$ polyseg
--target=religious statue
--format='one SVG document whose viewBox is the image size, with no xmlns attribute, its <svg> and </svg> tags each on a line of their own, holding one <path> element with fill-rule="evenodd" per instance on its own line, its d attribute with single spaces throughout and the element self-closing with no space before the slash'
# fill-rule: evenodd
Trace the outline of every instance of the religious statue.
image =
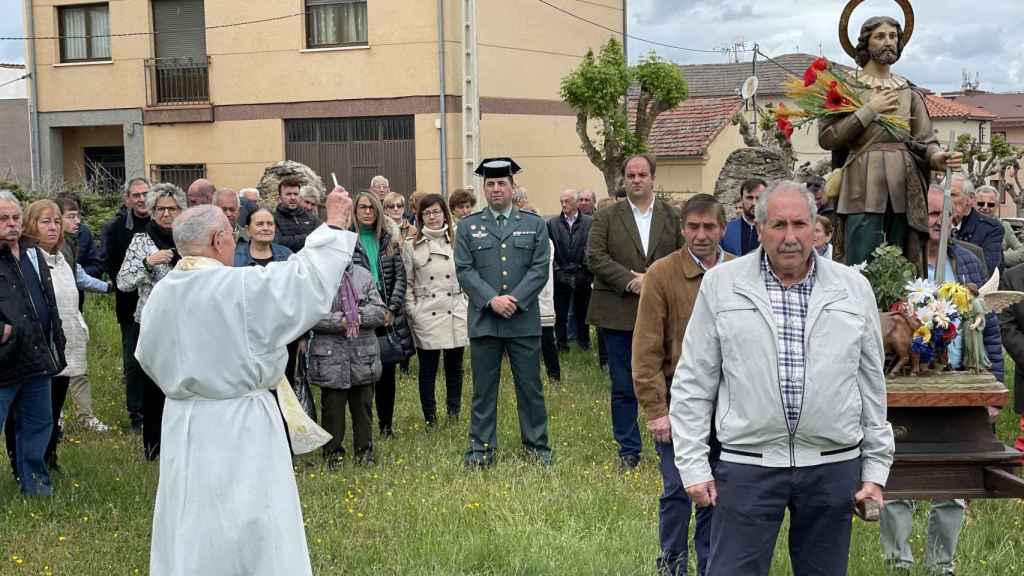
<svg viewBox="0 0 1024 576">
<path fill-rule="evenodd" d="M 819 118 L 819 144 L 832 152 L 833 167 L 841 169 L 836 210 L 843 222 L 843 251 L 847 264 L 862 264 L 882 242 L 899 246 L 922 273 L 927 270 L 924 254 L 927 240 L 927 193 L 931 172 L 960 168 L 960 154 L 942 151 L 935 137 L 924 94 L 906 79 L 893 73 L 890 67 L 899 60 L 913 33 L 914 17 L 909 0 L 895 0 L 904 10 L 906 27 L 891 17 L 871 17 L 862 25 L 856 46 L 851 45 L 848 34 L 849 15 L 863 0 L 849 0 L 840 22 L 840 39 L 845 51 L 856 61 L 860 69 L 846 76 L 864 105 L 852 113 Z M 900 138 L 880 123 L 881 116 L 905 118 L 910 129 L 908 136 Z"/>
<path fill-rule="evenodd" d="M 975 374 L 991 368 L 991 363 L 987 355 L 983 339 L 983 333 L 986 323 L 986 305 L 977 285 L 970 282 L 967 287 L 971 295 L 969 310 L 963 320 L 963 342 L 964 346 L 963 367 Z"/>
</svg>

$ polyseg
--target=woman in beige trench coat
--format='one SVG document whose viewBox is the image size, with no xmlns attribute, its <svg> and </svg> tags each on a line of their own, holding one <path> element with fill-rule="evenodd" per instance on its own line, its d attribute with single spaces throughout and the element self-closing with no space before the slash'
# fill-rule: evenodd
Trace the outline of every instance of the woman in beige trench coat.
<svg viewBox="0 0 1024 576">
<path fill-rule="evenodd" d="M 456 419 L 460 413 L 463 375 L 463 352 L 468 342 L 467 329 L 467 301 L 458 283 L 453 256 L 454 225 L 446 202 L 440 195 L 430 194 L 423 197 L 417 208 L 416 221 L 421 224 L 416 235 L 407 240 L 402 255 L 407 277 L 406 316 L 411 327 L 419 358 L 419 392 L 424 417 L 428 426 L 434 426 L 436 418 L 435 383 L 440 361 L 443 353 L 446 388 L 446 404 L 448 419 Z"/>
</svg>

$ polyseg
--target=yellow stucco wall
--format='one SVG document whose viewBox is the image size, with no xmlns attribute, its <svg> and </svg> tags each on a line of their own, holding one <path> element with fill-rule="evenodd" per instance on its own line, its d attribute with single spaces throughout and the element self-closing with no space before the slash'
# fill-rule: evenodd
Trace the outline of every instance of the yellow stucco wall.
<svg viewBox="0 0 1024 576">
<path fill-rule="evenodd" d="M 84 147 L 115 147 L 123 145 L 123 135 L 121 126 L 97 126 L 95 127 L 60 128 L 62 134 L 63 142 L 63 155 L 64 181 L 71 183 L 84 183 Z"/>
<path fill-rule="evenodd" d="M 1024 149 L 1024 128 L 1013 128 L 1004 130 L 1007 142 L 1012 145 Z"/>
<path fill-rule="evenodd" d="M 236 188 L 256 185 L 266 168 L 284 158 L 283 122 L 279 120 L 256 120 L 199 124 L 149 125 L 145 127 L 146 150 L 145 155 L 147 167 L 156 164 L 176 164 L 205 163 L 207 167 L 207 177 L 217 185 Z"/>
<path fill-rule="evenodd" d="M 603 196 L 605 187 L 602 175 L 589 161 L 581 149 L 575 131 L 575 117 L 554 116 L 496 115 L 485 115 L 481 121 L 481 157 L 509 156 L 514 158 L 525 170 L 516 177 L 516 183 L 527 188 L 530 201 L 534 208 L 542 214 L 550 215 L 559 212 L 559 194 L 566 188 L 580 189 L 587 188 L 594 190 L 599 198 Z"/>
<path fill-rule="evenodd" d="M 151 36 L 128 36 L 109 39 L 112 61 L 102 63 L 60 64 L 59 40 L 54 39 L 36 41 L 37 66 L 38 108 L 40 112 L 67 110 L 89 110 L 140 107 L 145 103 L 144 59 L 151 56 Z M 144 0 L 121 0 L 109 3 L 110 26 L 112 33 L 147 31 L 151 29 L 149 3 Z M 36 36 L 52 38 L 59 35 L 58 6 L 82 4 L 82 0 L 46 0 L 33 2 Z"/>
<path fill-rule="evenodd" d="M 666 158 L 658 161 L 655 183 L 655 191 L 681 197 L 702 191 L 702 184 L 704 177 L 704 160 L 699 158 L 682 159 Z"/>
<path fill-rule="evenodd" d="M 715 185 L 729 155 L 736 150 L 746 146 L 738 128 L 730 124 L 726 126 L 709 147 L 706 155 L 707 161 L 704 169 L 701 188 L 697 191 L 711 194 L 715 193 Z"/>
</svg>

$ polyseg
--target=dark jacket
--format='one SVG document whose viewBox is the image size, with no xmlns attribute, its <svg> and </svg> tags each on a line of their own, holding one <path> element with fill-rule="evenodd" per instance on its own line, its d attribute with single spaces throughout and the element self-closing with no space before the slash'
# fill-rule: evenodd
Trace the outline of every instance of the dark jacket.
<svg viewBox="0 0 1024 576">
<path fill-rule="evenodd" d="M 241 239 L 237 244 L 234 256 L 234 266 L 239 267 L 256 266 L 257 264 L 251 255 L 250 250 L 250 243 Z M 272 262 L 286 261 L 293 253 L 291 250 L 284 246 L 276 243 L 271 243 Z"/>
<path fill-rule="evenodd" d="M 402 347 L 407 357 L 412 355 L 415 350 L 411 331 L 404 313 L 404 307 L 406 291 L 406 283 L 405 270 L 400 250 L 400 239 L 394 239 L 390 233 L 386 231 L 381 234 L 378 249 L 378 267 L 383 285 L 383 289 L 380 295 L 384 303 L 395 318 L 393 327 L 401 342 Z M 357 265 L 370 270 L 366 254 L 361 245 L 357 242 L 356 249 L 353 254 L 352 262 Z M 376 330 L 378 335 L 386 334 L 386 328 L 381 327 Z"/>
<path fill-rule="evenodd" d="M 290 209 L 280 204 L 275 208 L 274 217 L 276 229 L 274 242 L 282 245 L 297 253 L 303 248 L 307 236 L 320 225 L 319 219 L 301 208 Z"/>
<path fill-rule="evenodd" d="M 462 219 L 457 226 L 454 258 L 458 282 L 469 299 L 467 316 L 469 339 L 484 337 L 503 338 L 540 337 L 542 333 L 539 296 L 548 281 L 551 262 L 550 242 L 545 221 L 535 213 L 513 207 L 504 226 L 500 227 L 490 209 L 485 208 Z M 493 298 L 500 295 L 511 295 L 517 300 L 517 311 L 509 318 L 504 318 L 493 312 L 488 305 Z"/>
<path fill-rule="evenodd" d="M 590 323 L 601 328 L 625 331 L 633 331 L 636 318 L 639 296 L 628 290 L 627 286 L 634 277 L 633 272 L 645 273 L 648 267 L 657 260 L 681 248 L 684 244 L 677 215 L 671 207 L 659 199 L 654 199 L 648 254 L 643 254 L 641 241 L 630 203 L 623 201 L 599 211 L 594 219 L 588 243 L 588 264 L 594 275 L 594 288 L 589 306 L 588 317 Z"/>
<path fill-rule="evenodd" d="M 756 230 L 756 226 L 749 225 L 742 217 L 737 217 L 728 223 L 720 244 L 725 251 L 735 256 L 742 256 L 756 249 L 760 244 L 759 238 Z"/>
<path fill-rule="evenodd" d="M 135 234 L 146 230 L 150 217 L 140 217 L 128 213 L 128 209 L 122 206 L 111 220 L 104 225 L 102 230 L 103 246 L 106 255 L 104 263 L 107 276 L 112 281 L 116 278 L 123 264 L 127 250 Z M 134 322 L 134 316 L 138 301 L 138 292 L 125 292 L 115 290 L 115 304 L 117 320 L 121 326 Z"/>
<path fill-rule="evenodd" d="M 959 240 L 973 244 L 981 248 L 985 256 L 985 262 L 988 273 L 984 280 L 996 269 L 1002 269 L 1002 250 L 1004 230 L 999 221 L 981 214 L 972 208 L 968 215 L 963 218 L 955 236 Z"/>
<path fill-rule="evenodd" d="M 65 341 L 49 269 L 41 249 L 21 245 L 21 251 L 34 250 L 37 257 L 38 276 L 45 301 L 50 310 L 50 327 L 42 326 L 19 263 L 8 246 L 0 246 L 0 335 L 4 325 L 12 325 L 12 332 L 8 341 L 0 347 L 0 387 L 16 385 L 34 376 L 59 374 L 66 366 L 64 354 Z"/>
<path fill-rule="evenodd" d="M 563 212 L 547 221 L 549 237 L 554 244 L 553 265 L 554 283 L 575 287 L 590 284 L 593 280 L 593 275 L 587 266 L 586 257 L 587 243 L 593 221 L 592 217 L 579 212 L 571 229 Z"/>
<path fill-rule="evenodd" d="M 984 284 L 988 277 L 983 263 L 961 243 L 954 243 L 949 246 L 948 254 L 953 268 L 956 281 L 963 284 L 973 283 L 980 287 Z M 1002 354 L 1002 341 L 998 317 L 993 313 L 988 313 L 986 317 L 985 327 L 983 331 L 983 339 L 987 354 L 992 365 L 991 372 L 1001 383 L 1004 378 L 1004 364 Z"/>
<path fill-rule="evenodd" d="M 95 243 L 93 233 L 88 225 L 84 222 L 81 222 L 77 236 L 77 250 L 76 255 L 77 259 L 77 263 L 81 265 L 87 274 L 95 278 L 102 278 L 104 267 L 104 257 L 102 251 Z"/>
<path fill-rule="evenodd" d="M 308 349 L 308 365 L 307 376 L 311 384 L 326 388 L 345 390 L 355 386 L 370 385 L 379 380 L 382 372 L 379 344 L 374 330 L 383 325 L 386 307 L 383 303 L 370 273 L 362 267 L 351 265 L 346 273 L 350 278 L 353 289 L 358 298 L 360 329 L 358 336 L 349 339 L 342 324 L 344 317 L 340 294 L 333 300 L 331 312 L 313 327 Z"/>
<path fill-rule="evenodd" d="M 1002 343 L 1006 350 L 1017 366 L 1022 366 L 1021 370 L 1015 370 L 1014 395 L 1014 409 L 1019 414 L 1024 415 L 1024 302 L 1013 306 L 1003 311 L 999 316 L 1001 327 Z M 1001 279 L 1000 284 L 1000 290 L 1024 291 L 1024 264 L 1009 269 Z"/>
</svg>

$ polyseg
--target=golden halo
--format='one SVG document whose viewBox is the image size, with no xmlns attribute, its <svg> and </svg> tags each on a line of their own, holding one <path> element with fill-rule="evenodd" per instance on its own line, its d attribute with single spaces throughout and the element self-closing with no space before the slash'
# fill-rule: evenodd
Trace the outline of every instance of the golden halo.
<svg viewBox="0 0 1024 576">
<path fill-rule="evenodd" d="M 849 21 L 853 12 L 864 0 L 849 0 L 842 14 L 839 25 L 839 35 L 841 44 L 844 50 L 849 56 L 855 60 L 857 59 L 856 45 L 850 41 L 849 32 Z M 908 45 L 912 36 L 914 29 L 914 12 L 909 0 L 894 0 L 904 11 L 903 42 L 904 46 Z"/>
</svg>

